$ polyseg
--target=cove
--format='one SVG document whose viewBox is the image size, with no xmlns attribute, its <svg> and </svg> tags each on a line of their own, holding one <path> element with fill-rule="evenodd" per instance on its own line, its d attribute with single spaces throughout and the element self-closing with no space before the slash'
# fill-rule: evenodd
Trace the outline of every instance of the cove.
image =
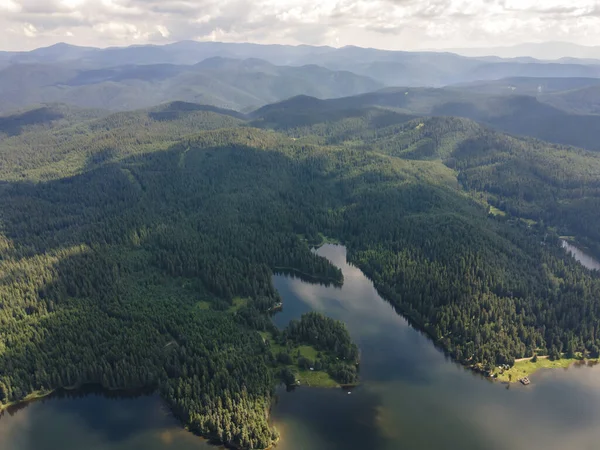
<svg viewBox="0 0 600 450">
<path fill-rule="evenodd" d="M 58 391 L 45 398 L 11 407 L 0 414 L 0 449 L 5 450 L 164 450 L 170 449 L 187 450 L 200 450 L 217 449 L 204 441 L 183 429 L 180 423 L 170 413 L 157 394 L 129 394 L 108 391 L 92 387 L 85 387 L 76 391 Z"/>
<path fill-rule="evenodd" d="M 436 450 L 440 449 L 483 450 L 563 450 L 567 448 L 597 450 L 600 435 L 600 367 L 592 368 L 574 366 L 568 369 L 542 370 L 532 375 L 532 385 L 526 386 L 494 383 L 451 361 L 424 335 L 410 326 L 377 292 L 370 281 L 360 270 L 346 262 L 346 251 L 343 246 L 325 245 L 316 252 L 343 270 L 344 284 L 340 287 L 310 283 L 289 275 L 277 275 L 272 279 L 283 299 L 283 310 L 273 317 L 279 328 L 306 312 L 315 310 L 345 322 L 353 338 L 361 350 L 361 384 L 353 390 L 300 388 L 290 392 L 279 388 L 271 416 L 272 423 L 282 434 L 276 450 Z M 81 396 L 72 394 L 56 395 L 29 404 L 18 410 L 6 411 L 0 419 L 0 449 L 5 450 L 169 450 L 202 450 L 215 449 L 197 436 L 185 431 L 166 409 L 158 396 L 118 397 L 101 393 L 85 393 Z"/>
</svg>

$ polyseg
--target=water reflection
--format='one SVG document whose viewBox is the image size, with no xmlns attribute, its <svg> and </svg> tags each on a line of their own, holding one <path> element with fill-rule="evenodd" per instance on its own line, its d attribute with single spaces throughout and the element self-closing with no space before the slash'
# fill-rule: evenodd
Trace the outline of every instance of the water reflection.
<svg viewBox="0 0 600 450">
<path fill-rule="evenodd" d="M 274 423 L 285 431 L 281 448 L 288 450 L 313 449 L 419 449 L 460 448 L 465 450 L 526 449 L 562 450 L 566 448 L 599 449 L 600 429 L 595 426 L 600 416 L 600 370 L 585 367 L 541 372 L 532 377 L 533 382 L 531 386 L 512 385 L 508 390 L 502 385 L 488 381 L 448 360 L 427 337 L 415 330 L 378 295 L 371 282 L 356 268 L 346 263 L 346 253 L 344 247 L 327 245 L 318 252 L 343 270 L 345 281 L 342 289 L 309 284 L 289 276 L 275 276 L 274 283 L 284 299 L 284 310 L 274 318 L 278 326 L 283 326 L 291 319 L 313 309 L 344 321 L 361 350 L 361 386 L 350 395 L 338 391 L 324 392 L 300 388 L 290 396 L 283 391 L 273 413 Z"/>
<path fill-rule="evenodd" d="M 570 254 L 579 262 L 585 267 L 592 270 L 600 270 L 600 262 L 599 262 L 591 256 L 587 254 L 583 251 L 564 240 L 562 240 L 562 245 L 567 251 Z"/>
<path fill-rule="evenodd" d="M 201 450 L 216 449 L 199 438 L 184 430 L 166 409 L 158 396 L 145 393 L 113 393 L 90 389 L 78 392 L 65 392 L 6 411 L 0 419 L 0 448 L 5 450 L 156 450 L 178 449 L 185 450 Z"/>
</svg>

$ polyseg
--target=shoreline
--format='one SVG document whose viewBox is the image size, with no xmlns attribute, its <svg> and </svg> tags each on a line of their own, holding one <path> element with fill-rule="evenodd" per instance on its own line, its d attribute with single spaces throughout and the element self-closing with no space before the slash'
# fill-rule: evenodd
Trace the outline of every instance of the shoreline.
<svg viewBox="0 0 600 450">
<path fill-rule="evenodd" d="M 6 411 L 14 407 L 19 408 L 35 402 L 49 397 L 61 391 L 73 392 L 74 391 L 83 390 L 87 387 L 94 387 L 98 388 L 105 393 L 124 392 L 134 392 L 130 390 L 115 388 L 106 388 L 100 385 L 94 384 L 83 384 L 57 388 L 47 391 L 35 391 L 27 395 L 21 400 L 4 404 L 0 404 L 0 417 Z M 161 401 L 168 409 L 170 414 L 179 422 L 182 429 L 208 442 L 213 442 L 217 443 L 213 436 L 190 429 L 189 424 L 184 423 L 174 412 L 168 405 L 168 403 L 160 396 Z M 261 450 L 272 450 L 279 442 L 281 437 L 277 437 L 268 447 Z M 227 448 L 238 450 L 244 450 L 229 444 L 222 443 L 218 440 L 218 445 L 223 445 Z M 140 388 L 137 392 L 150 394 L 152 392 L 156 392 L 156 390 L 146 391 L 146 388 Z M 267 420 L 270 421 L 270 411 L 266 411 Z"/>
<path fill-rule="evenodd" d="M 600 357 L 596 358 L 583 358 L 580 353 L 576 353 L 576 358 L 565 358 L 563 354 L 559 360 L 550 361 L 548 355 L 539 355 L 537 363 L 531 363 L 533 356 L 524 358 L 515 359 L 515 363 L 510 369 L 506 369 L 501 374 L 498 366 L 494 367 L 493 373 L 488 373 L 481 364 L 470 364 L 469 361 L 461 361 L 452 357 L 449 350 L 443 343 L 442 338 L 437 338 L 418 320 L 413 317 L 406 309 L 390 300 L 386 297 L 385 293 L 380 290 L 377 285 L 373 282 L 373 286 L 381 298 L 393 307 L 396 313 L 403 317 L 408 323 L 413 328 L 428 338 L 434 346 L 443 352 L 450 360 L 474 373 L 478 374 L 491 381 L 507 384 L 519 383 L 520 378 L 528 377 L 542 369 L 548 369 L 561 368 L 566 369 L 575 364 L 592 366 L 600 363 Z M 369 280 L 371 280 L 369 272 L 357 264 L 356 266 L 360 269 Z M 349 264 L 354 264 L 351 260 L 347 259 Z M 512 378 L 508 377 L 512 374 Z"/>
<path fill-rule="evenodd" d="M 57 389 L 46 391 L 35 391 L 27 395 L 21 400 L 14 402 L 10 402 L 6 404 L 0 404 L 0 413 L 2 413 L 10 408 L 17 407 L 43 399 L 57 392 Z"/>
<path fill-rule="evenodd" d="M 292 267 L 272 267 L 272 271 L 274 274 L 295 275 L 297 274 L 301 279 L 304 278 L 309 280 L 313 280 L 319 282 L 328 283 L 337 286 L 343 286 L 343 280 L 341 281 L 332 278 L 309 274 L 301 271 Z"/>
<path fill-rule="evenodd" d="M 489 378 L 493 381 L 509 384 L 519 383 L 522 378 L 529 377 L 541 370 L 548 369 L 568 369 L 575 365 L 583 365 L 591 367 L 600 363 L 600 358 L 584 358 L 580 356 L 573 358 L 560 357 L 562 359 L 550 360 L 548 355 L 538 356 L 536 363 L 531 361 L 533 357 L 516 359 L 514 364 L 510 369 L 500 370 L 497 368 Z"/>
<path fill-rule="evenodd" d="M 0 414 L 11 408 L 18 408 L 23 406 L 49 397 L 62 391 L 67 392 L 74 392 L 80 390 L 84 393 L 86 388 L 90 389 L 89 393 L 93 392 L 90 388 L 96 388 L 105 393 L 117 393 L 121 392 L 125 395 L 133 395 L 154 392 L 154 389 L 144 387 L 137 389 L 108 388 L 99 384 L 90 383 L 88 384 L 65 386 L 60 387 L 46 391 L 42 390 L 33 391 L 20 400 L 15 402 L 10 402 L 6 404 L 0 404 Z"/>
</svg>

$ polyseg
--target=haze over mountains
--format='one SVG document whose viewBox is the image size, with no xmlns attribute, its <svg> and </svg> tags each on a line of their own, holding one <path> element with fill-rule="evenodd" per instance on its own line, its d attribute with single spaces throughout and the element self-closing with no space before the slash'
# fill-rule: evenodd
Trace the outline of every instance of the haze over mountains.
<svg viewBox="0 0 600 450">
<path fill-rule="evenodd" d="M 543 78 L 547 81 L 532 81 L 527 88 L 523 83 L 513 90 L 508 82 L 505 93 L 533 95 L 594 85 L 590 79 L 600 79 L 600 65 L 589 61 L 572 59 L 550 62 L 527 58 L 505 59 L 494 57 L 470 58 L 450 53 L 386 51 L 359 47 L 325 47 L 243 44 L 185 41 L 162 46 L 137 46 L 101 49 L 60 44 L 27 52 L 0 52 L 0 112 L 9 112 L 38 103 L 59 102 L 90 108 L 125 110 L 153 106 L 167 101 L 182 100 L 245 111 L 298 95 L 308 95 L 320 98 L 344 97 L 379 90 L 385 87 L 436 87 L 509 78 Z M 585 113 L 595 111 L 594 95 L 583 94 L 589 104 L 585 111 L 571 105 L 569 100 L 548 100 L 549 104 Z M 544 87 L 551 79 L 564 79 L 564 86 Z M 471 92 L 472 87 L 463 86 L 463 90 Z"/>
<path fill-rule="evenodd" d="M 465 56 L 476 57 L 488 56 L 492 55 L 503 58 L 510 58 L 527 57 L 548 60 L 569 61 L 576 58 L 581 59 L 596 60 L 592 62 L 600 65 L 600 46 L 585 46 L 567 42 L 547 42 L 543 43 L 525 43 L 513 46 L 501 47 L 479 48 L 464 48 L 448 50 Z"/>
</svg>

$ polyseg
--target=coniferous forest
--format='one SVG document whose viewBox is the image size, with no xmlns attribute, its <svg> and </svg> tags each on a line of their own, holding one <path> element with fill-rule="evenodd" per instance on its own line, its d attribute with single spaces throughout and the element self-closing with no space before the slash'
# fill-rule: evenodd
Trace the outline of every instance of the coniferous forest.
<svg viewBox="0 0 600 450">
<path fill-rule="evenodd" d="M 33 393 L 93 383 L 109 388 L 156 388 L 176 414 L 193 431 L 240 448 L 266 448 L 277 438 L 267 419 L 275 384 L 286 375 L 262 334 L 268 331 L 279 345 L 305 343 L 328 355 L 319 362 L 339 384 L 356 383 L 358 352 L 343 324 L 312 313 L 279 332 L 270 321 L 270 309 L 281 300 L 271 281 L 273 273 L 284 269 L 343 284 L 341 271 L 310 250 L 323 234 L 341 241 L 348 249 L 349 259 L 372 279 L 382 295 L 453 357 L 468 366 L 490 367 L 534 355 L 582 352 L 600 355 L 600 275 L 577 264 L 560 246 L 560 235 L 572 235 L 593 251 L 600 252 L 598 229 L 600 190 L 600 154 L 497 133 L 465 119 L 443 118 L 419 119 L 382 108 L 324 108 L 305 99 L 261 110 L 250 116 L 183 103 L 106 116 L 57 108 L 42 125 L 10 121 L 0 140 L 0 404 L 18 402 Z"/>
</svg>

